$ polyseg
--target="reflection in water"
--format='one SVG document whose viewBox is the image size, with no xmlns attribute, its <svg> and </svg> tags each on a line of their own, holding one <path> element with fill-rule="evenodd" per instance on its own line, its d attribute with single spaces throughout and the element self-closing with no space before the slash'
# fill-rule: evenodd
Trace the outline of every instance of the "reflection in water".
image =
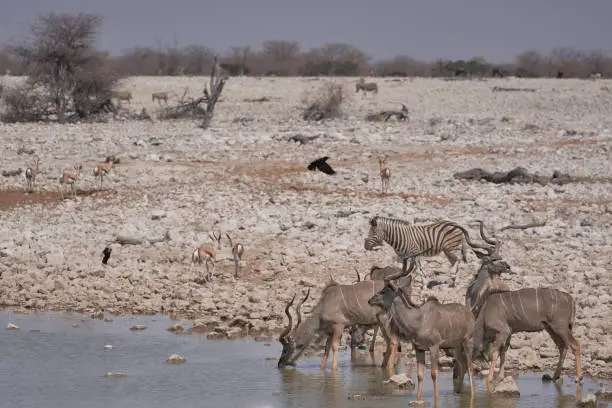
<svg viewBox="0 0 612 408">
<path fill-rule="evenodd" d="M 82 408 L 85 400 L 87 408 L 152 408 L 174 406 L 192 407 L 299 408 L 321 407 L 380 408 L 405 408 L 415 397 L 414 390 L 397 390 L 383 382 L 387 379 L 381 367 L 379 355 L 374 362 L 367 351 L 355 354 L 355 363 L 350 362 L 350 350 L 340 354 L 338 372 L 320 370 L 320 356 L 299 359 L 297 368 L 276 369 L 281 344 L 273 342 L 270 348 L 249 339 L 234 341 L 209 341 L 198 335 L 175 335 L 164 330 L 172 323 L 169 319 L 157 316 L 137 318 L 119 317 L 112 323 L 89 319 L 79 315 L 51 313 L 27 316 L 0 313 L 0 324 L 17 323 L 22 329 L 18 331 L 0 330 L 0 347 L 3 351 L 0 370 L 4 375 L 0 385 L 3 406 L 14 408 L 40 407 L 51 408 Z M 568 408 L 574 406 L 577 388 L 570 378 L 565 378 L 566 384 L 542 383 L 537 375 L 522 375 L 516 380 L 522 395 L 520 399 L 504 400 L 490 397 L 481 378 L 475 377 L 476 395 L 472 401 L 469 392 L 457 395 L 452 392 L 452 375 L 444 371 L 438 378 L 440 397 L 435 406 L 442 408 L 507 407 Z M 415 378 L 414 360 L 403 357 L 397 369 Z M 166 357 L 177 352 L 187 358 L 187 363 L 182 365 L 165 364 Z M 423 398 L 434 405 L 431 378 L 425 376 Z M 103 374 L 109 371 L 123 371 L 129 376 L 121 379 L 106 379 Z M 584 393 L 594 392 L 598 384 L 585 379 Z M 135 324 L 145 324 L 148 329 L 139 333 L 128 329 Z M 115 346 L 111 351 L 103 348 L 108 344 Z M 464 390 L 470 390 L 465 378 Z"/>
</svg>

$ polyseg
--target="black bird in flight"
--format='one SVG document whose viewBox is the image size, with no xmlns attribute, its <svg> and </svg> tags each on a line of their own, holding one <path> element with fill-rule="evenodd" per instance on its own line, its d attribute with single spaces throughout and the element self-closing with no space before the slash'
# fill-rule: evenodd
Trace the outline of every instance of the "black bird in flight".
<svg viewBox="0 0 612 408">
<path fill-rule="evenodd" d="M 315 160 L 315 161 L 311 162 L 307 168 L 310 171 L 318 170 L 324 173 L 329 175 L 333 175 L 337 173 L 336 172 L 326 161 L 330 158 L 326 156 L 321 158 Z"/>
<path fill-rule="evenodd" d="M 103 255 L 102 264 L 106 265 L 108 260 L 110 257 L 112 249 L 108 247 L 105 247 L 102 253 Z"/>
</svg>

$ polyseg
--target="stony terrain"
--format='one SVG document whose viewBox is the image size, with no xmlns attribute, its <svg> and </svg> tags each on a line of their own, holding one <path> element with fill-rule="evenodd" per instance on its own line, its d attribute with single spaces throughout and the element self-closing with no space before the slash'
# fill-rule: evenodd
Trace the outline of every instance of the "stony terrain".
<svg viewBox="0 0 612 408">
<path fill-rule="evenodd" d="M 303 309 L 308 313 L 332 273 L 339 282 L 353 282 L 356 267 L 364 274 L 373 264 L 384 265 L 396 262 L 391 249 L 367 253 L 363 247 L 369 219 L 376 214 L 399 217 L 418 223 L 447 218 L 465 225 L 474 237 L 478 237 L 473 220 L 485 219 L 488 231 L 503 240 L 502 255 L 517 273 L 510 278 L 510 287 L 553 286 L 572 293 L 579 304 L 575 331 L 582 345 L 586 373 L 612 377 L 612 233 L 612 94 L 601 88 L 605 81 L 500 79 L 484 81 L 402 80 L 377 78 L 379 95 L 354 94 L 354 79 L 342 79 L 347 93 L 343 119 L 321 123 L 304 123 L 299 116 L 302 100 L 325 82 L 310 78 L 231 78 L 225 89 L 211 129 L 203 131 L 192 121 L 158 122 L 116 120 L 103 124 L 47 125 L 0 125 L 2 171 L 23 168 L 39 156 L 41 160 L 36 193 L 23 194 L 24 176 L 0 177 L 0 303 L 20 309 L 103 310 L 108 313 L 169 313 L 233 336 L 246 326 L 259 333 L 277 330 L 283 323 L 283 304 L 296 292 L 312 286 L 314 294 Z M 224 239 L 214 283 L 206 285 L 197 281 L 205 266 L 190 267 L 191 248 L 206 241 L 210 230 L 227 232 L 246 247 L 239 280 L 232 279 L 233 263 Z M 564 185 L 513 185 L 455 181 L 452 173 L 476 167 L 507 171 L 518 165 L 547 176 L 558 170 L 579 178 L 578 182 Z M 520 369 L 549 369 L 557 362 L 556 348 L 546 333 L 513 336 L 509 362 Z M 442 300 L 463 302 L 464 291 L 480 262 L 470 253 L 468 264 L 461 264 L 457 288 L 447 287 L 449 264 L 443 255 L 422 261 L 427 280 L 439 280 L 445 284 L 421 292 L 421 298 L 433 293 Z M 133 92 L 132 109 L 155 111 L 150 92 L 171 91 L 180 94 L 186 86 L 193 95 L 203 88 L 204 78 L 138 78 L 128 79 L 122 87 Z M 78 163 L 84 166 L 78 197 L 60 200 L 58 176 Z M 397 101 L 405 102 L 410 110 L 410 122 L 371 123 L 363 120 L 366 113 L 398 107 Z M 93 165 L 112 153 L 122 160 L 101 192 L 92 173 Z M 381 196 L 376 155 L 387 152 L 392 173 L 390 193 Z M 338 173 L 334 176 L 305 171 L 310 161 L 325 154 Z M 499 230 L 509 224 L 523 224 L 546 220 L 545 226 L 523 230 Z M 118 235 L 144 239 L 144 245 L 121 245 L 114 242 Z M 304 146 L 286 139 L 297 134 L 320 136 Z M 537 92 L 493 92 L 492 87 L 535 88 Z M 109 243 L 113 251 L 108 264 L 101 265 L 101 251 Z M 565 365 L 573 373 L 574 361 L 569 352 Z M 169 240 L 151 244 L 145 240 L 159 240 L 168 231 Z M 268 102 L 248 101 L 265 96 Z"/>
</svg>

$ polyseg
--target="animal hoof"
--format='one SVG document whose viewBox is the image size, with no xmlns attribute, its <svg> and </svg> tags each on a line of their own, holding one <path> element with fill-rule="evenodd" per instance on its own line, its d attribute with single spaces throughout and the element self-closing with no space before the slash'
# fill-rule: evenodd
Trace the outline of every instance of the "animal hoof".
<svg viewBox="0 0 612 408">
<path fill-rule="evenodd" d="M 578 383 L 582 383 L 583 379 L 583 378 L 582 374 L 580 377 L 576 378 L 575 382 Z"/>
<path fill-rule="evenodd" d="M 544 374 L 542 377 L 542 382 L 549 382 L 553 381 L 553 378 L 548 374 Z"/>
</svg>

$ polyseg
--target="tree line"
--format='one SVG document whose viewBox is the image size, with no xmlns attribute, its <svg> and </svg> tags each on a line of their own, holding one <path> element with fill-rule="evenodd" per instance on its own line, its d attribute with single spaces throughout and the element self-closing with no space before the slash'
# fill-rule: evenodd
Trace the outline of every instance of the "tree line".
<svg viewBox="0 0 612 408">
<path fill-rule="evenodd" d="M 584 78 L 594 73 L 600 73 L 605 77 L 612 77 L 612 54 L 601 50 L 584 51 L 569 47 L 559 47 L 546 54 L 532 50 L 526 51 L 516 57 L 513 62 L 502 64 L 492 64 L 482 57 L 474 57 L 463 60 L 439 59 L 435 61 L 420 61 L 405 55 L 383 60 L 375 60 L 353 45 L 342 43 L 331 43 L 305 50 L 298 42 L 278 40 L 264 41 L 259 51 L 247 46 L 236 46 L 221 54 L 205 45 L 177 45 L 138 46 L 123 50 L 118 56 L 102 50 L 97 50 L 97 58 L 120 76 L 153 75 L 171 76 L 192 75 L 206 75 L 210 73 L 214 56 L 220 54 L 221 65 L 228 75 L 275 76 L 368 76 L 427 77 L 472 76 L 480 77 L 514 75 L 522 77 L 551 77 Z M 0 49 L 0 73 L 9 73 L 13 75 L 28 75 L 27 57 L 14 44 Z M 60 18 L 60 14 L 51 14 L 39 18 L 34 26 L 44 20 L 49 23 L 49 16 Z M 96 30 L 100 27 L 101 18 L 96 17 Z"/>
</svg>

